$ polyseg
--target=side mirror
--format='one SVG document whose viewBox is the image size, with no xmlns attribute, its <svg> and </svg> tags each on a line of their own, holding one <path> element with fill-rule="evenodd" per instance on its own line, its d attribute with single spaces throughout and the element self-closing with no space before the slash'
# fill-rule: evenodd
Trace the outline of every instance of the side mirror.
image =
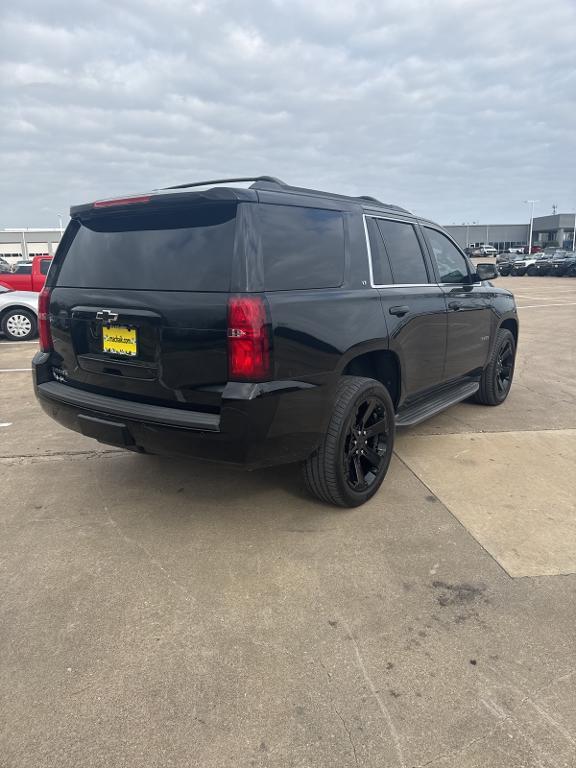
<svg viewBox="0 0 576 768">
<path fill-rule="evenodd" d="M 488 280 L 496 279 L 499 275 L 496 265 L 491 263 L 482 263 L 476 265 L 476 271 L 478 276 L 481 281 Z"/>
</svg>

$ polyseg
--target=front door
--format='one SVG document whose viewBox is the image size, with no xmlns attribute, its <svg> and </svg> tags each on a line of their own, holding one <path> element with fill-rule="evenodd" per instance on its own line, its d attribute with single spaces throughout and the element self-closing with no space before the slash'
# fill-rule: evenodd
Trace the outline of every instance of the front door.
<svg viewBox="0 0 576 768">
<path fill-rule="evenodd" d="M 424 233 L 437 270 L 439 283 L 446 297 L 448 325 L 446 364 L 444 375 L 446 381 L 463 377 L 478 375 L 486 364 L 489 351 L 492 317 L 490 294 L 490 287 L 478 281 L 473 267 L 453 242 L 442 232 L 432 227 L 424 226 Z"/>
</svg>

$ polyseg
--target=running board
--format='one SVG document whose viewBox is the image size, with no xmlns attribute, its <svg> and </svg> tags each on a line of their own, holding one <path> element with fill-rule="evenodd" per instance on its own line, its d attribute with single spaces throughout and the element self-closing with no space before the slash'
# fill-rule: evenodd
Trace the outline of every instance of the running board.
<svg viewBox="0 0 576 768">
<path fill-rule="evenodd" d="M 439 413 L 451 406 L 456 404 L 470 397 L 478 391 L 479 387 L 479 382 L 467 382 L 451 388 L 423 401 L 419 401 L 396 415 L 396 427 L 405 427 L 414 426 Z"/>
</svg>

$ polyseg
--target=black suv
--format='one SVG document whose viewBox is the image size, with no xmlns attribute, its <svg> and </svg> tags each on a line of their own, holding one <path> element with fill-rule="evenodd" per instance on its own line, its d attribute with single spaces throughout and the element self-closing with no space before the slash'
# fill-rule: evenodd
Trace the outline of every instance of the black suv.
<svg viewBox="0 0 576 768">
<path fill-rule="evenodd" d="M 389 467 L 396 427 L 415 424 L 468 397 L 491 406 L 505 401 L 513 376 L 519 322 L 512 294 L 486 281 L 497 276 L 495 265 L 473 265 L 440 226 L 370 197 L 356 198 L 290 186 L 270 176 L 180 185 L 142 196 L 102 201 L 71 208 L 71 217 L 39 301 L 41 350 L 34 358 L 35 390 L 43 409 L 61 424 L 100 441 L 139 452 L 181 454 L 252 467 L 302 461 L 307 487 L 322 500 L 341 506 L 359 506 L 377 491 Z"/>
</svg>

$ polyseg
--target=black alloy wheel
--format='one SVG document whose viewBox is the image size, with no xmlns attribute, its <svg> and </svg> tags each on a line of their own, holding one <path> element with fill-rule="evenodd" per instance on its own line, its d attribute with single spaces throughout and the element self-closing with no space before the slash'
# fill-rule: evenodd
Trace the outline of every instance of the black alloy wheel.
<svg viewBox="0 0 576 768">
<path fill-rule="evenodd" d="M 378 490 L 388 470 L 393 450 L 395 431 L 395 411 L 389 392 L 381 383 L 373 379 L 356 376 L 342 376 L 336 388 L 333 412 L 326 432 L 318 448 L 303 464 L 303 473 L 305 484 L 311 493 L 327 503 L 342 507 L 356 507 L 368 501 Z"/>
<path fill-rule="evenodd" d="M 503 403 L 509 394 L 513 378 L 515 364 L 516 344 L 514 336 L 510 330 L 501 327 L 497 333 L 495 344 L 488 363 L 484 369 L 481 377 L 479 389 L 475 396 L 476 401 L 485 405 L 495 406 Z"/>
<path fill-rule="evenodd" d="M 506 395 L 511 385 L 512 374 L 514 366 L 514 356 L 513 339 L 508 338 L 501 343 L 498 351 L 496 367 L 496 382 L 499 393 Z"/>
<path fill-rule="evenodd" d="M 356 492 L 364 492 L 378 479 L 381 466 L 385 460 L 388 447 L 388 437 L 389 427 L 386 409 L 383 403 L 375 397 L 369 397 L 359 403 L 351 417 L 348 430 L 342 451 L 343 469 L 349 488 Z"/>
</svg>

